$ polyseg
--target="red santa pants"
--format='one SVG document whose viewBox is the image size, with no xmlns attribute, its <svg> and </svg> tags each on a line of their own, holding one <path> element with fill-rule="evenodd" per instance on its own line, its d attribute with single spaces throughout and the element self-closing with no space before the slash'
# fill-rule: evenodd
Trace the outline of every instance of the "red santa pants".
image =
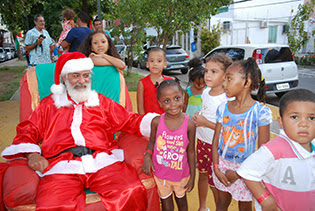
<svg viewBox="0 0 315 211">
<path fill-rule="evenodd" d="M 87 173 L 86 175 L 68 174 L 48 175 L 41 179 L 38 187 L 36 199 L 37 210 L 72 210 L 84 210 L 85 202 L 85 194 L 84 190 L 88 188 L 92 191 L 98 193 L 106 210 L 111 211 L 129 210 L 138 211 L 146 210 L 147 206 L 147 197 L 146 190 L 140 181 L 136 171 L 134 168 L 124 163 L 118 162 L 107 167 L 105 167 L 95 173 Z"/>
</svg>

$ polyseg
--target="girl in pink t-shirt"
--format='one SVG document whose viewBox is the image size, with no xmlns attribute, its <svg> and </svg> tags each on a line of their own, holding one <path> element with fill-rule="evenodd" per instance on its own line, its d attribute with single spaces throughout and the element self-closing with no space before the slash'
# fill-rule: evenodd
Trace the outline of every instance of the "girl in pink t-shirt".
<svg viewBox="0 0 315 211">
<path fill-rule="evenodd" d="M 62 11 L 62 15 L 64 19 L 61 23 L 63 29 L 58 40 L 57 47 L 61 47 L 61 43 L 66 37 L 70 30 L 75 27 L 75 24 L 73 20 L 74 19 L 76 15 L 74 11 L 72 9 L 68 8 Z M 62 49 L 61 51 L 59 50 L 60 53 L 67 52 L 69 51 L 70 45 L 68 48 L 64 50 Z"/>
<path fill-rule="evenodd" d="M 190 192 L 193 189 L 195 177 L 195 131 L 196 129 L 194 121 L 190 120 L 188 115 L 182 113 L 183 101 L 183 91 L 178 82 L 171 80 L 164 80 L 157 89 L 157 94 L 158 100 L 165 113 L 160 116 L 155 117 L 152 121 L 151 126 L 151 133 L 150 138 L 145 155 L 142 169 L 146 174 L 151 175 L 151 170 L 153 170 L 154 177 L 157 184 L 159 196 L 160 196 L 163 210 L 174 210 L 173 199 L 172 195 L 174 191 L 175 193 L 176 202 L 179 210 L 188 210 L 186 191 Z"/>
</svg>

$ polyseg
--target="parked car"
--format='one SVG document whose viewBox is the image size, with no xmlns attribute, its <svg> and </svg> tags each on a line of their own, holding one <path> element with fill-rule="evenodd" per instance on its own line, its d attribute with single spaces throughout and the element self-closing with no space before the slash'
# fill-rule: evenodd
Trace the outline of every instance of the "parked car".
<svg viewBox="0 0 315 211">
<path fill-rule="evenodd" d="M 4 49 L 7 55 L 8 59 L 9 60 L 13 58 L 14 56 L 13 54 L 12 56 L 11 49 L 8 47 L 4 48 Z"/>
<path fill-rule="evenodd" d="M 168 72 L 166 71 L 180 70 L 182 74 L 187 74 L 189 68 L 188 65 L 189 56 L 188 55 L 180 46 L 174 45 L 170 45 L 172 46 L 167 46 L 166 50 L 167 66 L 163 71 Z M 139 60 L 138 61 L 138 67 L 142 69 L 146 69 L 146 63 L 148 58 L 148 54 L 150 50 L 157 46 L 151 46 L 145 50 L 143 57 Z"/>
<path fill-rule="evenodd" d="M 127 64 L 128 64 L 128 51 L 130 47 L 129 45 L 124 45 L 122 49 L 121 49 L 119 53 L 123 61 Z M 135 53 L 133 56 L 133 64 L 131 65 L 136 66 L 137 66 L 138 58 L 138 57 Z"/>
<path fill-rule="evenodd" d="M 298 70 L 291 51 L 288 45 L 270 44 L 244 44 L 242 45 L 236 45 L 224 46 L 218 47 L 209 52 L 203 57 L 203 62 L 208 57 L 220 53 L 224 53 L 228 56 L 235 60 L 239 60 L 246 59 L 249 57 L 254 57 L 261 71 L 266 83 L 266 93 L 275 93 L 279 98 L 288 91 L 293 88 L 297 87 L 299 82 L 298 77 Z"/>
<path fill-rule="evenodd" d="M 9 59 L 8 58 L 6 51 L 5 52 L 4 48 L 0 47 L 0 61 L 3 62 Z"/>
<path fill-rule="evenodd" d="M 13 55 L 12 59 L 13 58 L 16 58 L 17 56 L 17 50 L 15 48 L 11 48 L 11 55 Z"/>
<path fill-rule="evenodd" d="M 116 47 L 119 54 L 120 54 L 120 51 L 126 46 L 124 45 L 115 45 L 115 47 Z"/>
</svg>

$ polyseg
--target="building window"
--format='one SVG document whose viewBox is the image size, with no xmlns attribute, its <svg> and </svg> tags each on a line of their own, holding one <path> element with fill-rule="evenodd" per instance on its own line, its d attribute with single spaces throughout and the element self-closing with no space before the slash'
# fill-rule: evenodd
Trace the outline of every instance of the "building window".
<svg viewBox="0 0 315 211">
<path fill-rule="evenodd" d="M 277 41 L 277 26 L 269 26 L 269 32 L 268 43 L 276 43 Z"/>
</svg>

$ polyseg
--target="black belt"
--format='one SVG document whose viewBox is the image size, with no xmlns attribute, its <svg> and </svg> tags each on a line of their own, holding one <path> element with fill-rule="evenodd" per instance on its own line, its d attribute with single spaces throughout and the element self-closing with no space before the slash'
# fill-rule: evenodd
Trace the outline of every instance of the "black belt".
<svg viewBox="0 0 315 211">
<path fill-rule="evenodd" d="M 92 154 L 96 151 L 95 150 L 88 148 L 84 146 L 78 146 L 76 147 L 67 149 L 58 154 L 54 156 L 49 158 L 49 159 L 54 158 L 58 156 L 63 153 L 67 152 L 71 152 L 73 155 L 73 157 L 80 157 L 84 155 L 91 154 Z"/>
</svg>

